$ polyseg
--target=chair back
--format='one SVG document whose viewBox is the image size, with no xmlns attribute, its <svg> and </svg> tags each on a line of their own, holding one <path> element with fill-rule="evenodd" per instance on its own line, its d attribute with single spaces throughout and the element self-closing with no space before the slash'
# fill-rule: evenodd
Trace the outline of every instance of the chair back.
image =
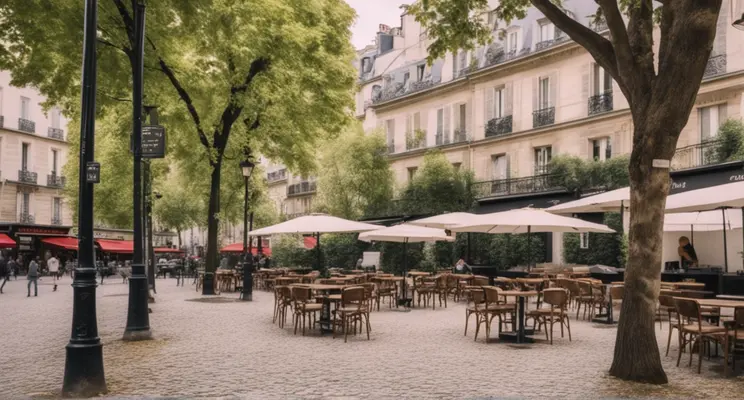
<svg viewBox="0 0 744 400">
<path fill-rule="evenodd" d="M 682 290 L 681 292 L 681 296 L 683 297 L 699 299 L 704 299 L 705 297 L 705 292 L 701 291 L 689 290 Z"/>
<path fill-rule="evenodd" d="M 734 311 L 734 320 L 735 328 L 738 329 L 744 328 L 744 308 L 736 308 Z"/>
<path fill-rule="evenodd" d="M 592 294 L 592 285 L 589 281 L 579 280 L 581 281 L 577 281 L 579 289 L 579 291 L 581 296 L 591 296 Z"/>
<path fill-rule="evenodd" d="M 700 308 L 698 304 L 695 300 L 690 299 L 674 298 L 675 306 L 677 312 L 681 319 L 683 317 L 689 320 L 697 320 L 700 325 Z"/>
<path fill-rule="evenodd" d="M 448 290 L 452 290 L 457 289 L 459 283 L 459 279 L 451 274 L 446 274 L 448 275 L 445 275 L 447 279 L 446 284 L 446 286 Z"/>
<path fill-rule="evenodd" d="M 673 297 L 669 295 L 663 294 L 659 296 L 659 305 L 667 307 L 673 309 L 677 306 L 676 305 Z"/>
<path fill-rule="evenodd" d="M 578 281 L 569 279 L 566 279 L 564 282 L 571 295 L 575 297 L 580 296 L 581 293 Z"/>
<path fill-rule="evenodd" d="M 485 295 L 484 291 L 482 287 L 468 286 L 467 288 L 466 286 L 468 302 L 473 304 L 476 311 L 481 310 L 484 306 L 485 299 Z"/>
<path fill-rule="evenodd" d="M 543 301 L 547 304 L 551 305 L 551 307 L 562 308 L 565 306 L 568 300 L 569 294 L 567 290 L 562 288 L 549 288 L 542 291 L 543 297 Z"/>
<path fill-rule="evenodd" d="M 357 286 L 344 289 L 342 293 L 342 303 L 343 307 L 354 307 L 361 308 L 364 302 L 365 298 L 365 288 L 361 286 Z"/>
<path fill-rule="evenodd" d="M 672 297 L 680 297 L 682 296 L 682 292 L 678 290 L 662 289 L 660 291 L 661 296 L 662 295 L 666 295 Z"/>
<path fill-rule="evenodd" d="M 477 287 L 484 286 L 488 286 L 490 280 L 486 277 L 479 276 L 475 276 L 472 281 L 472 286 L 479 286 Z"/>
<path fill-rule="evenodd" d="M 499 304 L 500 299 L 499 297 L 501 290 L 497 287 L 488 286 L 484 286 L 483 289 L 485 296 L 485 301 L 487 306 L 491 304 Z"/>
<path fill-rule="evenodd" d="M 312 298 L 312 292 L 310 288 L 301 286 L 292 286 L 291 289 L 291 294 L 292 300 L 296 303 L 304 303 L 308 301 Z"/>
<path fill-rule="evenodd" d="M 613 300 L 622 300 L 624 295 L 624 286 L 620 285 L 610 286 L 610 294 Z"/>
</svg>

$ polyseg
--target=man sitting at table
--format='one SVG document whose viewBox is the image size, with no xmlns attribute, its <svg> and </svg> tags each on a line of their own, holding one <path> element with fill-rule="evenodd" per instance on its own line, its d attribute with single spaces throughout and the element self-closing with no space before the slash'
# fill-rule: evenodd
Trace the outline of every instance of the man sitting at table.
<svg viewBox="0 0 744 400">
<path fill-rule="evenodd" d="M 678 256 L 679 255 L 682 262 L 681 264 L 683 269 L 696 268 L 698 267 L 698 259 L 694 248 L 687 237 L 683 236 L 679 238 Z"/>
</svg>

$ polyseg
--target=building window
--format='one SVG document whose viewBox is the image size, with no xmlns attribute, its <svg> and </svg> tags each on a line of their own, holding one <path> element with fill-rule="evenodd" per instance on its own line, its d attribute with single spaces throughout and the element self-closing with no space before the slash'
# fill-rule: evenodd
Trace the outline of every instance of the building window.
<svg viewBox="0 0 744 400">
<path fill-rule="evenodd" d="M 497 12 L 495 10 L 488 12 L 488 24 L 491 28 L 494 32 L 497 28 L 498 24 Z"/>
<path fill-rule="evenodd" d="M 50 113 L 51 121 L 51 127 L 57 129 L 61 128 L 60 127 L 60 113 L 59 109 L 55 107 L 51 109 Z"/>
<path fill-rule="evenodd" d="M 608 137 L 604 138 L 600 138 L 591 140 L 592 150 L 592 159 L 595 161 L 604 161 L 610 159 L 612 154 L 612 150 L 611 139 Z"/>
<path fill-rule="evenodd" d="M 519 32 L 515 31 L 507 33 L 507 44 L 506 48 L 508 53 L 516 53 L 518 48 L 518 46 Z"/>
<path fill-rule="evenodd" d="M 388 142 L 394 140 L 395 132 L 395 120 L 393 119 L 389 119 L 385 121 L 385 127 L 386 135 Z"/>
<path fill-rule="evenodd" d="M 547 21 L 545 21 L 540 23 L 540 42 L 548 41 L 554 39 L 555 28 L 553 24 Z"/>
<path fill-rule="evenodd" d="M 441 137 L 444 133 L 444 110 L 445 109 L 441 108 L 437 110 L 437 129 L 436 134 Z"/>
<path fill-rule="evenodd" d="M 550 100 L 550 81 L 549 77 L 539 78 L 538 105 L 539 109 L 546 109 L 551 107 Z"/>
<path fill-rule="evenodd" d="M 24 215 L 28 215 L 30 211 L 30 193 L 24 192 L 22 195 L 21 214 Z"/>
<path fill-rule="evenodd" d="M 725 120 L 726 120 L 727 116 L 726 104 L 721 104 L 713 106 L 701 108 L 698 110 L 699 115 L 701 138 L 702 142 L 713 139 L 717 136 L 718 130 Z"/>
<path fill-rule="evenodd" d="M 467 67 L 467 52 L 463 51 L 460 51 L 459 56 L 459 62 L 458 62 L 460 71 L 461 70 L 464 69 Z"/>
<path fill-rule="evenodd" d="M 411 182 L 414 178 L 418 168 L 416 167 L 410 167 L 407 169 L 408 177 L 408 181 Z"/>
<path fill-rule="evenodd" d="M 460 171 L 461 167 L 461 163 L 457 162 L 456 163 L 452 163 L 452 165 L 455 171 Z"/>
<path fill-rule="evenodd" d="M 21 97 L 21 118 L 27 120 L 31 119 L 30 118 L 30 99 L 26 97 Z"/>
<path fill-rule="evenodd" d="M 465 134 L 467 127 L 467 103 L 463 103 L 458 106 L 457 111 L 457 115 L 458 119 L 457 124 L 457 128 L 460 134 Z"/>
<path fill-rule="evenodd" d="M 581 232 L 583 233 L 579 233 L 580 244 L 580 248 L 583 249 L 588 249 L 589 247 L 589 233 L 587 232 Z"/>
<path fill-rule="evenodd" d="M 539 175 L 548 173 L 548 165 L 552 158 L 552 146 L 545 146 L 543 147 L 538 147 L 534 149 L 535 175 Z"/>
<path fill-rule="evenodd" d="M 405 72 L 403 78 L 403 85 L 407 85 L 406 84 L 410 78 L 410 72 Z"/>
<path fill-rule="evenodd" d="M 52 154 L 52 175 L 56 176 L 57 175 L 58 167 L 58 150 L 54 149 L 51 150 Z"/>
<path fill-rule="evenodd" d="M 612 77 L 601 67 L 596 63 L 592 65 L 594 70 L 593 72 L 592 95 L 600 95 L 612 91 Z"/>
<path fill-rule="evenodd" d="M 498 88 L 494 88 L 488 89 L 489 93 L 487 93 L 486 98 L 486 119 L 489 120 L 495 118 L 500 118 L 504 117 L 504 93 L 505 89 L 502 87 Z"/>
<path fill-rule="evenodd" d="M 424 80 L 425 70 L 425 64 L 423 64 L 417 66 L 417 81 L 422 81 Z"/>
<path fill-rule="evenodd" d="M 491 178 L 494 180 L 503 180 L 508 178 L 508 174 L 507 161 L 506 155 L 502 154 L 498 155 L 491 155 Z"/>
<path fill-rule="evenodd" d="M 22 143 L 22 152 L 21 157 L 22 155 L 21 164 L 21 169 L 24 170 L 28 170 L 29 152 L 30 144 L 28 143 Z"/>
<path fill-rule="evenodd" d="M 53 198 L 53 206 L 52 215 L 53 221 L 61 221 L 61 198 L 57 197 Z"/>
</svg>

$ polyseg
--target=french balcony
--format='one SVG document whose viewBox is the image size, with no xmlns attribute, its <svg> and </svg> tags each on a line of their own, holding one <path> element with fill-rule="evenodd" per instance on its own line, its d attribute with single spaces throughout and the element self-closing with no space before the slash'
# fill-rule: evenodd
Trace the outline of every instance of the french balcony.
<svg viewBox="0 0 744 400">
<path fill-rule="evenodd" d="M 675 153 L 672 159 L 671 166 L 671 170 L 679 170 L 693 168 L 725 162 L 726 160 L 725 154 L 719 154 L 719 147 L 721 144 L 721 140 L 710 140 L 700 143 L 687 146 L 676 149 Z"/>
<path fill-rule="evenodd" d="M 499 179 L 487 181 L 477 182 L 473 184 L 476 197 L 478 199 L 508 196 L 550 192 L 564 189 L 559 183 L 560 181 L 555 174 L 541 174 L 533 176 L 520 178 Z"/>
<path fill-rule="evenodd" d="M 394 154 L 396 151 L 395 145 L 394 141 L 389 141 L 387 144 L 387 154 Z"/>
<path fill-rule="evenodd" d="M 489 120 L 486 125 L 485 132 L 485 136 L 488 137 L 498 136 L 508 134 L 512 132 L 512 116 L 510 115 L 499 118 L 494 118 Z"/>
<path fill-rule="evenodd" d="M 28 213 L 24 213 L 22 212 L 19 216 L 19 223 L 30 224 L 35 224 L 35 219 L 34 215 Z"/>
<path fill-rule="evenodd" d="M 706 67 L 703 78 L 707 78 L 723 74 L 726 72 L 727 66 L 727 59 L 726 54 L 720 54 L 722 55 L 711 56 L 708 61 Z"/>
<path fill-rule="evenodd" d="M 446 145 L 451 143 L 451 140 L 449 134 L 441 133 L 437 133 L 435 136 L 435 145 L 437 146 Z"/>
<path fill-rule="evenodd" d="M 18 182 L 32 184 L 37 184 L 37 174 L 36 172 L 32 172 L 25 169 L 22 169 L 18 171 Z"/>
<path fill-rule="evenodd" d="M 316 189 L 316 182 L 312 181 L 305 181 L 307 182 L 302 182 L 290 185 L 287 188 L 287 197 L 294 196 L 298 196 L 315 193 Z"/>
<path fill-rule="evenodd" d="M 64 188 L 66 181 L 65 177 L 54 174 L 51 174 L 47 176 L 47 186 L 51 187 Z"/>
<path fill-rule="evenodd" d="M 469 141 L 469 136 L 466 129 L 455 129 L 453 137 L 453 143 L 460 143 Z"/>
<path fill-rule="evenodd" d="M 426 146 L 426 132 L 419 130 L 418 131 L 406 134 L 406 149 L 407 151 L 425 148 Z"/>
<path fill-rule="evenodd" d="M 535 44 L 535 51 L 538 51 L 546 49 L 552 46 L 556 43 L 556 41 L 552 39 L 547 40 L 541 41 Z"/>
<path fill-rule="evenodd" d="M 613 110 L 613 96 L 611 91 L 589 97 L 588 102 L 588 113 L 590 116 L 608 112 Z"/>
<path fill-rule="evenodd" d="M 548 107 L 542 109 L 533 111 L 533 128 L 537 128 L 545 126 L 555 124 L 555 107 Z"/>
<path fill-rule="evenodd" d="M 48 137 L 51 138 L 60 140 L 64 140 L 64 132 L 62 129 L 49 127 L 48 130 Z"/>
<path fill-rule="evenodd" d="M 61 216 L 57 215 L 51 217 L 51 225 L 62 225 L 62 220 Z"/>
<path fill-rule="evenodd" d="M 285 180 L 287 179 L 287 170 L 285 169 L 281 169 L 279 170 L 267 173 L 267 179 L 268 183 L 273 183 Z"/>
<path fill-rule="evenodd" d="M 20 118 L 19 117 L 18 124 L 18 130 L 21 131 L 29 133 L 35 133 L 35 122 L 26 119 Z"/>
</svg>

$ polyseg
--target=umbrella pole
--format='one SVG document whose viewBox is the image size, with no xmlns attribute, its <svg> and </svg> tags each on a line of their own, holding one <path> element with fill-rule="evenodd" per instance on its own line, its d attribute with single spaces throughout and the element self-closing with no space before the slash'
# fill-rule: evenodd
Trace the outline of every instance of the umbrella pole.
<svg viewBox="0 0 744 400">
<path fill-rule="evenodd" d="M 621 200 L 620 211 L 621 222 L 620 227 L 620 232 L 621 238 L 624 234 L 624 200 Z"/>
<path fill-rule="evenodd" d="M 694 226 L 695 225 L 691 224 L 690 229 L 690 237 L 691 243 L 693 246 L 694 248 Z"/>
<path fill-rule="evenodd" d="M 403 291 L 402 296 L 403 296 L 402 301 L 404 306 L 405 306 L 407 299 L 407 287 L 406 283 L 407 267 L 407 250 L 408 238 L 404 238 L 404 244 L 403 267 L 403 279 L 404 277 L 402 284 Z"/>
<path fill-rule="evenodd" d="M 742 240 L 743 244 L 742 251 L 744 255 L 744 207 L 741 208 L 742 216 Z M 742 261 L 743 261 L 744 264 L 744 257 Z"/>
<path fill-rule="evenodd" d="M 472 263 L 471 258 L 471 234 L 469 231 L 467 234 L 467 264 L 471 264 Z M 742 211 L 744 215 L 744 208 L 742 208 Z"/>
<path fill-rule="evenodd" d="M 318 231 L 316 238 L 316 249 L 317 269 L 319 271 L 321 271 L 322 266 L 321 265 L 321 258 L 320 239 L 320 234 Z"/>
<path fill-rule="evenodd" d="M 723 233 L 724 256 L 724 272 L 728 274 L 728 265 L 727 246 L 727 242 L 726 223 L 725 218 L 726 220 L 725 209 L 723 208 L 721 209 L 722 213 Z"/>
<path fill-rule="evenodd" d="M 527 242 L 528 240 L 527 247 L 528 255 L 527 259 L 528 263 L 528 273 L 531 269 L 531 263 L 532 259 L 531 248 L 531 226 L 528 226 L 527 235 Z"/>
</svg>

